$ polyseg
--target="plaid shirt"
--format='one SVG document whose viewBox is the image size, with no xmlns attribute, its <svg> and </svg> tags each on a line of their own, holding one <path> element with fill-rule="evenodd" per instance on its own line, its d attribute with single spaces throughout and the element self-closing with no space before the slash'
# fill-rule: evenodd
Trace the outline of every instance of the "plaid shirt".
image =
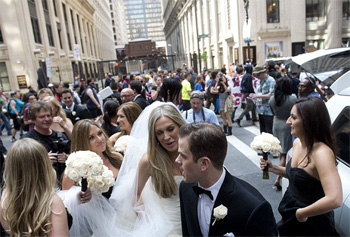
<svg viewBox="0 0 350 237">
<path fill-rule="evenodd" d="M 270 94 L 272 95 L 274 93 L 275 81 L 271 76 L 267 75 L 265 80 L 262 82 L 259 80 L 257 84 L 257 93 L 261 93 L 262 95 L 266 94 Z M 273 116 L 272 112 L 268 104 L 269 98 L 265 99 L 263 99 L 259 98 L 258 101 L 257 106 L 257 110 L 258 114 L 264 115 L 268 115 Z"/>
</svg>

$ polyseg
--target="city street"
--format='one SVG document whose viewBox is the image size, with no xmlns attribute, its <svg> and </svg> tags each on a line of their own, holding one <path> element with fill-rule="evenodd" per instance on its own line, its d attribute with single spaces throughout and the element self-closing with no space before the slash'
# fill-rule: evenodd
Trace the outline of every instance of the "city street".
<svg viewBox="0 0 350 237">
<path fill-rule="evenodd" d="M 259 162 L 260 158 L 255 151 L 250 148 L 250 144 L 254 137 L 259 134 L 259 124 L 257 121 L 253 126 L 252 121 L 246 121 L 245 117 L 241 122 L 242 127 L 238 127 L 236 123 L 233 124 L 233 136 L 227 137 L 229 143 L 227 155 L 225 162 L 225 165 L 232 175 L 244 180 L 252 185 L 259 190 L 262 195 L 271 203 L 276 221 L 279 221 L 280 217 L 278 210 L 278 206 L 281 199 L 281 191 L 274 190 L 273 184 L 276 176 L 272 173 L 270 173 L 270 180 L 262 180 L 262 172 L 259 167 Z M 7 136 L 4 129 L 2 137 L 1 138 L 7 150 L 12 145 L 11 140 L 11 136 Z M 280 159 L 270 157 L 274 164 L 278 164 Z M 243 109 L 238 108 L 236 112 L 236 119 Z M 219 121 L 221 121 L 220 115 L 218 117 Z M 17 139 L 19 136 L 19 132 L 17 132 Z"/>
</svg>

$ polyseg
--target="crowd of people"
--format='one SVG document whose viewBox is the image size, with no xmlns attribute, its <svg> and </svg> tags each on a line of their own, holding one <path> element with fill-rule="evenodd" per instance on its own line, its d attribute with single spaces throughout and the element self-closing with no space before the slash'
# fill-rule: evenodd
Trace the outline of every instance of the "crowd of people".
<svg viewBox="0 0 350 237">
<path fill-rule="evenodd" d="M 106 74 L 104 87 L 111 87 L 113 94 L 104 100 L 100 100 L 93 79 L 75 78 L 72 88 L 64 82 L 50 84 L 36 92 L 31 86 L 22 101 L 19 91 L 11 92 L 11 100 L 0 89 L 2 106 L 7 106 L 13 126 L 12 131 L 7 115 L 1 113 L 2 125 L 12 137 L 13 144 L 7 153 L 5 146 L 0 149 L 1 156 L 7 154 L 6 161 L 1 159 L 4 169 L 0 214 L 3 235 L 66 236 L 70 235 L 119 236 L 238 236 L 337 235 L 332 210 L 341 205 L 342 199 L 341 183 L 336 169 L 335 152 L 327 109 L 321 99 L 310 88 L 310 77 L 297 83 L 294 76 L 282 75 L 272 61 L 262 65 L 253 65 L 249 61 L 244 65 L 230 65 L 228 72 L 225 66 L 220 70 L 203 70 L 199 75 L 185 65 L 174 73 L 162 72 L 127 77 L 119 75 Z M 233 175 L 223 166 L 228 148 L 227 136 L 234 136 L 233 125 L 235 121 L 240 128 L 244 117 L 255 122 L 259 121 L 260 131 L 274 134 L 281 142 L 280 165 L 274 165 L 269 161 L 261 160 L 260 167 L 278 175 L 274 185 L 280 190 L 280 177 L 287 177 L 291 183 L 278 208 L 282 218 L 277 224 L 270 203 L 251 185 Z M 89 187 L 83 191 L 78 188 L 81 184 L 72 180 L 64 174 L 69 153 L 85 150 L 92 151 L 100 157 L 104 165 L 112 172 L 115 183 L 107 192 L 97 193 Z M 116 151 L 114 147 L 122 137 L 130 137 L 125 151 Z M 286 153 L 293 146 L 293 156 L 290 161 L 286 161 Z M 244 111 L 235 120 L 235 111 L 240 105 Z M 20 131 L 20 141 L 16 139 L 16 131 Z M 223 119 L 220 126 L 218 115 Z"/>
</svg>

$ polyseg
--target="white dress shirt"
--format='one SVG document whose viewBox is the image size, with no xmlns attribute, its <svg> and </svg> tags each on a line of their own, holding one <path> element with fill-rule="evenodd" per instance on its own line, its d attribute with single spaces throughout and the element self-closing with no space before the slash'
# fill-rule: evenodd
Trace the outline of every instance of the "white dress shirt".
<svg viewBox="0 0 350 237">
<path fill-rule="evenodd" d="M 208 236 L 209 232 L 209 228 L 211 224 L 211 219 L 213 207 L 219 191 L 221 187 L 224 180 L 226 174 L 226 170 L 224 168 L 222 174 L 219 179 L 215 184 L 210 187 L 205 189 L 211 191 L 213 198 L 213 200 L 210 199 L 208 195 L 204 194 L 199 195 L 198 200 L 197 211 L 198 215 L 198 219 L 201 231 L 203 236 Z M 199 187 L 203 188 L 199 183 L 198 184 Z"/>
</svg>

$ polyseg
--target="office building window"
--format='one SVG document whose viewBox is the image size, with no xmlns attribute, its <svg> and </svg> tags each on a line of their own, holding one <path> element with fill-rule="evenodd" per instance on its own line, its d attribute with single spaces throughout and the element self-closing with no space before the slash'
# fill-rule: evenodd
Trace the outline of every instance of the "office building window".
<svg viewBox="0 0 350 237">
<path fill-rule="evenodd" d="M 0 26 L 0 44 L 3 44 L 4 42 L 1 28 Z"/>
<path fill-rule="evenodd" d="M 306 43 L 307 46 L 313 45 L 316 49 L 324 49 L 324 40 L 307 40 Z"/>
<path fill-rule="evenodd" d="M 348 20 L 350 19 L 350 0 L 343 0 L 343 11 L 342 9 L 343 15 L 343 19 Z"/>
<path fill-rule="evenodd" d="M 57 28 L 59 40 L 60 48 L 63 49 L 62 40 L 62 34 L 61 36 L 62 33 L 60 23 L 57 22 Z"/>
<path fill-rule="evenodd" d="M 8 73 L 7 72 L 6 63 L 4 62 L 0 62 L 0 84 L 3 89 L 3 91 L 10 91 L 11 89 L 9 81 Z"/>
<path fill-rule="evenodd" d="M 48 37 L 49 43 L 50 46 L 54 46 L 54 42 L 53 37 L 51 25 L 48 24 L 46 25 Z"/>
<path fill-rule="evenodd" d="M 32 0 L 28 0 L 29 14 L 30 14 L 32 27 L 34 39 L 35 43 L 39 43 L 40 45 L 42 43 L 40 31 L 37 15 L 35 3 L 36 2 Z"/>
<path fill-rule="evenodd" d="M 42 4 L 45 11 L 46 9 L 48 12 L 48 5 L 47 0 L 42 0 Z"/>
<path fill-rule="evenodd" d="M 52 3 L 54 8 L 54 12 L 56 17 L 59 16 L 57 14 L 56 1 L 54 0 L 52 0 Z"/>
<path fill-rule="evenodd" d="M 267 14 L 267 23 L 278 23 L 280 22 L 279 13 L 279 0 L 266 0 Z"/>
<path fill-rule="evenodd" d="M 327 0 L 306 0 L 306 21 L 309 22 L 324 20 L 325 20 L 325 12 L 326 6 L 325 1 Z"/>
<path fill-rule="evenodd" d="M 33 31 L 34 39 L 35 43 L 37 43 L 42 44 L 40 32 L 38 20 L 37 19 L 32 17 L 31 20 Z"/>
</svg>

